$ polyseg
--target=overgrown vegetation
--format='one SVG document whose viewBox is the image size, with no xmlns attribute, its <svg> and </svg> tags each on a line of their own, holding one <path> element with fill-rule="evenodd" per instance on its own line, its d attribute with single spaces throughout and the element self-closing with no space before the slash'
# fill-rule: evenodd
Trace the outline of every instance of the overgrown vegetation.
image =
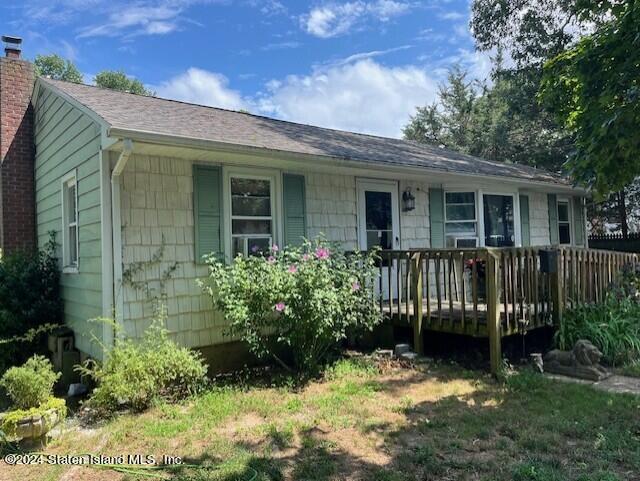
<svg viewBox="0 0 640 481">
<path fill-rule="evenodd" d="M 380 313 L 376 306 L 373 293 L 376 253 L 357 253 L 347 255 L 336 246 L 319 239 L 313 242 L 306 241 L 302 248 L 290 248 L 281 251 L 274 245 L 269 252 L 261 253 L 254 249 L 253 255 L 246 258 L 238 256 L 231 265 L 223 264 L 214 254 L 208 258 L 209 276 L 201 285 L 230 323 L 230 332 L 245 341 L 253 353 L 261 357 L 272 357 L 287 369 L 310 372 L 318 367 L 347 335 L 372 329 L 380 320 Z"/>
<path fill-rule="evenodd" d="M 28 409 L 36 407 L 48 400 L 52 396 L 54 383 L 60 378 L 61 373 L 54 373 L 53 368 L 50 361 L 42 356 L 35 355 L 26 361 L 24 365 L 17 367 L 13 367 L 6 371 L 0 380 L 0 386 L 5 390 L 15 406 L 20 409 Z"/>
<path fill-rule="evenodd" d="M 45 248 L 37 252 L 17 252 L 0 258 L 0 335 L 3 339 L 16 338 L 15 342 L 1 344 L 0 352 L 0 373 L 4 372 L 9 366 L 21 364 L 34 352 L 43 351 L 43 346 L 33 343 L 29 349 L 25 349 L 25 343 L 34 340 L 31 336 L 25 335 L 29 332 L 41 332 L 44 325 L 59 324 L 62 318 L 62 305 L 59 281 L 60 274 L 55 253 L 56 244 L 53 235 Z"/>
<path fill-rule="evenodd" d="M 558 348 L 565 350 L 570 350 L 578 339 L 586 339 L 592 342 L 603 354 L 604 361 L 612 366 L 631 365 L 640 362 L 640 269 L 627 264 L 623 269 L 617 282 L 609 288 L 604 302 L 592 304 L 581 305 L 567 311 L 564 316 L 562 322 L 555 335 L 555 342 Z"/>
<path fill-rule="evenodd" d="M 199 392 L 206 384 L 207 367 L 200 354 L 179 345 L 169 338 L 168 332 L 164 327 L 164 318 L 160 317 L 151 324 L 140 341 L 120 337 L 116 339 L 114 347 L 107 352 L 103 364 L 89 360 L 83 367 L 78 367 L 81 373 L 89 376 L 98 383 L 90 398 L 89 405 L 97 410 L 103 415 L 108 415 L 118 410 L 127 408 L 137 411 L 142 411 L 160 399 L 175 401 Z"/>
<path fill-rule="evenodd" d="M 49 417 L 49 425 L 53 424 L 54 416 L 56 421 L 65 417 L 66 413 L 66 404 L 64 400 L 53 397 L 53 386 L 62 374 L 54 372 L 50 361 L 44 357 L 35 355 L 27 360 L 22 366 L 13 367 L 6 371 L 0 380 L 0 386 L 4 389 L 11 400 L 13 409 L 0 415 L 0 433 L 11 438 L 15 437 L 17 424 L 23 419 L 44 416 Z"/>
</svg>

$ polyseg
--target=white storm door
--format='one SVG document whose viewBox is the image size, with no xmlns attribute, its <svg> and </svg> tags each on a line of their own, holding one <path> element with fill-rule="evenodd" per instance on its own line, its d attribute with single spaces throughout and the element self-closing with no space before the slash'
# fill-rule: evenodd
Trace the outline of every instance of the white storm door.
<svg viewBox="0 0 640 481">
<path fill-rule="evenodd" d="M 368 250 L 379 245 L 383 250 L 400 249 L 399 226 L 398 184 L 392 181 L 384 181 L 362 180 L 358 179 L 357 183 L 358 193 L 358 221 L 359 245 L 361 250 Z M 397 292 L 396 279 L 397 261 L 390 265 L 383 259 L 381 272 L 382 276 L 382 289 L 383 299 L 389 299 L 389 294 Z M 378 295 L 380 288 L 380 283 L 375 288 Z M 388 284 L 391 277 L 391 285 Z"/>
</svg>

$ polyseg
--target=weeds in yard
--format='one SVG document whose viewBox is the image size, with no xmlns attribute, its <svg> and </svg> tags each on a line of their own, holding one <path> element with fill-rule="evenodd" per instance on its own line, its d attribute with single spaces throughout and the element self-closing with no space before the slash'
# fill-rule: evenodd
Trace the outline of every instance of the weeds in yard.
<svg viewBox="0 0 640 481">
<path fill-rule="evenodd" d="M 350 359 L 337 362 L 322 379 L 301 388 L 269 387 L 264 385 L 214 386 L 194 398 L 178 404 L 159 404 L 141 415 L 124 415 L 110 421 L 95 437 L 107 437 L 104 454 L 125 451 L 163 453 L 169 449 L 189 463 L 216 467 L 204 473 L 194 469 L 171 471 L 171 479 L 181 481 L 217 481 L 248 480 L 257 472 L 255 481 L 327 481 L 337 479 L 360 479 L 390 481 L 466 479 L 489 481 L 624 481 L 640 471 L 640 415 L 640 401 L 635 397 L 593 391 L 587 386 L 555 383 L 529 370 L 509 376 L 506 385 L 489 382 L 482 373 L 465 372 L 461 377 L 455 367 L 441 366 L 427 372 L 408 369 L 386 371 L 383 375 L 371 361 Z M 73 435 L 56 440 L 49 449 L 68 452 L 95 441 L 74 439 Z M 8 479 L 15 481 L 34 478 L 11 472 Z M 64 472 L 48 468 L 52 481 Z"/>
</svg>

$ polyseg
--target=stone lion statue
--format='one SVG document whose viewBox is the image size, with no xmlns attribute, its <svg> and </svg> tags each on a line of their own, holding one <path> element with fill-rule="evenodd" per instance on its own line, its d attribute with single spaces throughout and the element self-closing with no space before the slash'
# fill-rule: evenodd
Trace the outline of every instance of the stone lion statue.
<svg viewBox="0 0 640 481">
<path fill-rule="evenodd" d="M 599 381 L 609 376 L 609 373 L 599 364 L 603 354 L 588 340 L 578 340 L 571 351 L 552 350 L 548 352 L 544 358 L 544 368 L 547 372 L 559 374 L 591 380 L 595 381 Z"/>
</svg>

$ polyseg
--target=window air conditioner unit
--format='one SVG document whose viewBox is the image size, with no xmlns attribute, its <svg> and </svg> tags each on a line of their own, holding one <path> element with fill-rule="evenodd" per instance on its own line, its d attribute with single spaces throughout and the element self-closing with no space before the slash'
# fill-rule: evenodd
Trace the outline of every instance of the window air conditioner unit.
<svg viewBox="0 0 640 481">
<path fill-rule="evenodd" d="M 456 248 L 473 248 L 478 247 L 478 238 L 476 237 L 462 237 L 460 238 L 456 238 L 455 240 L 455 244 Z"/>
</svg>

